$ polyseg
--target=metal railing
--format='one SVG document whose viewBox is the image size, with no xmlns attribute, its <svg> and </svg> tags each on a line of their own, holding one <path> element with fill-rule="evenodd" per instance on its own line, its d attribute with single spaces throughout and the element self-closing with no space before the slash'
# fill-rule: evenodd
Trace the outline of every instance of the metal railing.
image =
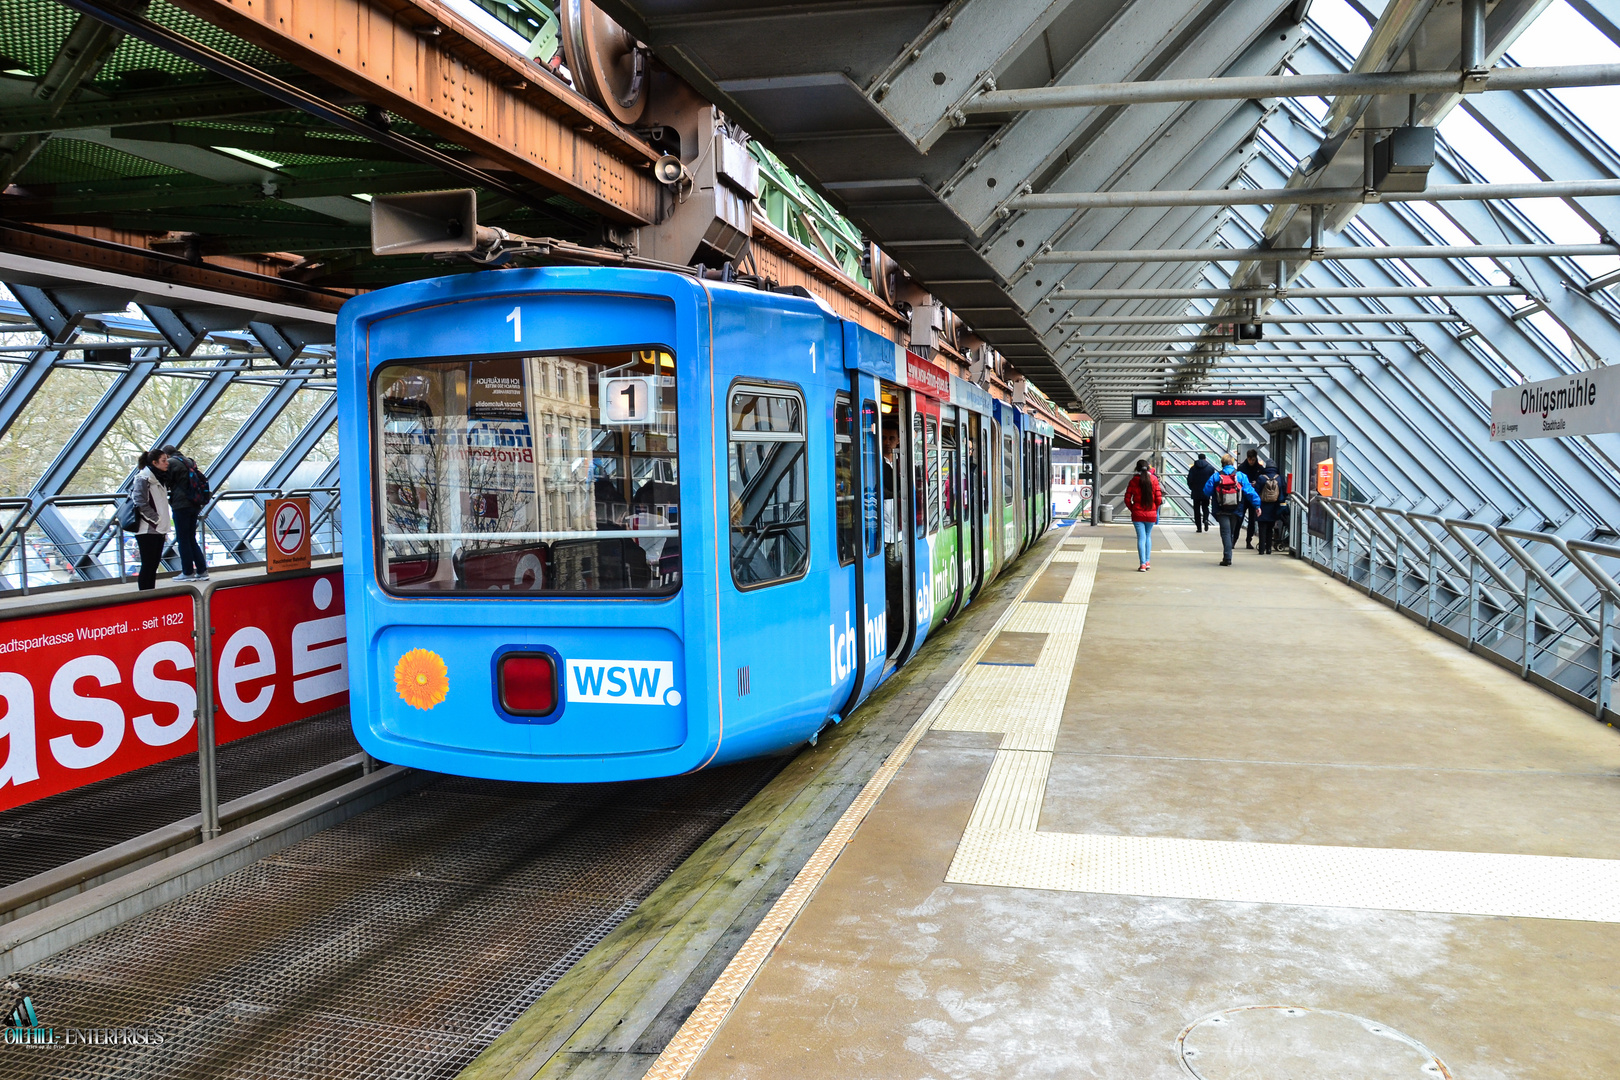
<svg viewBox="0 0 1620 1080">
<path fill-rule="evenodd" d="M 128 575 L 130 566 L 139 561 L 127 551 L 132 538 L 118 531 L 118 508 L 131 497 L 128 492 L 93 494 L 0 498 L 0 592 L 18 588 L 25 596 L 39 587 L 93 582 L 99 572 L 120 581 Z M 233 565 L 262 559 L 266 501 L 271 498 L 306 496 L 311 497 L 311 543 L 314 556 L 340 554 L 342 539 L 339 489 L 335 486 L 298 487 L 233 489 L 217 492 L 198 515 L 198 540 L 208 566 Z M 40 518 L 50 509 L 108 507 L 77 528 L 79 535 L 66 545 L 53 536 L 31 537 L 40 528 Z M 226 503 L 253 500 L 253 516 L 230 523 L 228 536 L 210 522 L 210 515 Z M 173 536 L 163 555 L 166 562 L 177 556 Z"/>
<path fill-rule="evenodd" d="M 1325 537 L 1303 529 L 1299 553 L 1315 566 L 1542 687 L 1592 711 L 1601 721 L 1616 722 L 1612 696 L 1615 668 L 1615 622 L 1620 603 L 1620 547 L 1339 499 L 1315 498 L 1332 524 Z"/>
</svg>

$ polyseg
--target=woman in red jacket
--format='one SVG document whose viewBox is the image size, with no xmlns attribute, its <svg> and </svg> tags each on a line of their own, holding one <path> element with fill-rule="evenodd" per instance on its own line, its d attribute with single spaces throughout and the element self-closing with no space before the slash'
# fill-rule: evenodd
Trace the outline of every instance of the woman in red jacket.
<svg viewBox="0 0 1620 1080">
<path fill-rule="evenodd" d="M 1151 532 L 1158 519 L 1158 508 L 1163 502 L 1162 490 L 1158 479 L 1146 459 L 1139 459 L 1136 466 L 1136 473 L 1127 484 L 1124 501 L 1131 514 L 1131 518 L 1136 532 L 1139 557 L 1139 573 L 1150 570 Z"/>
</svg>

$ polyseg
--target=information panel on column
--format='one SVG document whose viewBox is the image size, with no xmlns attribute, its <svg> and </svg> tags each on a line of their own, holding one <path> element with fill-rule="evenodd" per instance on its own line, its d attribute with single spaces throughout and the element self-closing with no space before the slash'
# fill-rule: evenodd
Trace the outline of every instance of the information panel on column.
<svg viewBox="0 0 1620 1080">
<path fill-rule="evenodd" d="M 1266 419 L 1266 403 L 1264 394 L 1190 394 L 1134 395 L 1133 415 L 1136 419 L 1157 421 L 1184 420 Z"/>
</svg>

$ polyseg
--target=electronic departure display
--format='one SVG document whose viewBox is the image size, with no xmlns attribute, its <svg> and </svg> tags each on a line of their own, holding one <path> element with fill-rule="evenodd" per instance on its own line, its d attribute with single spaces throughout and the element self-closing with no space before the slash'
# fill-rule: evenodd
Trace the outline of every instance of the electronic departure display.
<svg viewBox="0 0 1620 1080">
<path fill-rule="evenodd" d="M 1206 395 L 1194 394 L 1135 395 L 1133 414 L 1136 419 L 1169 420 L 1198 419 L 1255 419 L 1262 420 L 1266 418 L 1265 398 L 1263 394 L 1239 394 Z"/>
</svg>

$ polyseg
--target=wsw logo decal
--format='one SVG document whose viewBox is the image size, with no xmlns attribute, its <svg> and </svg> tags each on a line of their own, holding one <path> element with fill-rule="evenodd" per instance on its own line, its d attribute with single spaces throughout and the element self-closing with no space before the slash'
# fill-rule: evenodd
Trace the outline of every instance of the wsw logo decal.
<svg viewBox="0 0 1620 1080">
<path fill-rule="evenodd" d="M 671 661 L 609 660 L 580 659 L 566 661 L 566 694 L 569 702 L 633 705 L 659 705 L 674 706 L 680 704 L 683 695 L 675 688 L 674 665 Z"/>
</svg>

